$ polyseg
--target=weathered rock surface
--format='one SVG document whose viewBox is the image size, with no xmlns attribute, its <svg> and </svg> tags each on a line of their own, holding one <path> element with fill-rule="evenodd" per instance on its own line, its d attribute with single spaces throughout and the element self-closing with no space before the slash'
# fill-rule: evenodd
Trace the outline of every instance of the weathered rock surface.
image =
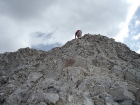
<svg viewBox="0 0 140 105">
<path fill-rule="evenodd" d="M 54 48 L 48 52 L 27 48 L 20 49 L 16 52 L 7 52 L 3 54 L 0 54 L 0 104 L 3 105 L 140 105 L 140 55 L 131 50 L 125 45 L 121 43 L 115 42 L 114 40 L 104 36 L 98 35 L 91 35 L 87 34 L 80 39 L 74 39 L 68 42 L 63 46 Z"/>
</svg>

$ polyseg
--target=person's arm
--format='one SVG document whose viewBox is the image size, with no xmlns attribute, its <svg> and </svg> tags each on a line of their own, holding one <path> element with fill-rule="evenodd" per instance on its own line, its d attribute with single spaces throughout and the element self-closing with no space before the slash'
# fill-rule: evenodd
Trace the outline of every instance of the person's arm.
<svg viewBox="0 0 140 105">
<path fill-rule="evenodd" d="M 75 40 L 76 38 L 76 33 L 75 35 Z"/>
</svg>

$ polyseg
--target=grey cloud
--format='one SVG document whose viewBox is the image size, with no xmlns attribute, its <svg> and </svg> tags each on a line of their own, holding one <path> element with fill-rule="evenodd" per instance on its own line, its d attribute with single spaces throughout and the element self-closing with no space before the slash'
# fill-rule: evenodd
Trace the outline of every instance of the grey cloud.
<svg viewBox="0 0 140 105">
<path fill-rule="evenodd" d="M 46 44 L 49 44 L 47 43 L 48 41 L 48 40 L 52 38 L 52 35 L 56 32 L 54 31 L 53 31 L 49 33 L 39 32 L 37 32 L 30 34 L 30 38 L 32 39 L 30 39 L 32 47 L 33 46 L 37 46 L 43 44 L 46 46 Z"/>
<path fill-rule="evenodd" d="M 30 46 L 27 41 L 25 45 L 24 44 L 22 41 L 23 40 L 18 39 L 18 37 L 14 36 L 10 36 L 4 35 L 6 36 L 1 36 L 1 33 L 0 36 L 0 53 L 3 52 L 7 52 L 11 51 L 9 52 L 16 51 L 17 51 L 17 49 Z"/>
<path fill-rule="evenodd" d="M 54 12 L 58 12 L 57 14 L 53 13 L 52 14 L 48 14 L 48 21 L 50 18 L 50 20 L 55 27 L 63 28 L 63 30 L 67 32 L 71 30 L 74 32 L 74 31 L 78 29 L 81 29 L 86 32 L 85 33 L 89 32 L 90 33 L 99 33 L 110 36 L 116 36 L 119 31 L 119 27 L 117 27 L 121 22 L 125 21 L 127 12 L 128 12 L 129 4 L 124 1 L 120 0 L 115 1 L 111 0 L 103 1 L 97 1 L 89 0 L 82 2 L 78 0 L 74 2 L 72 1 L 67 1 L 61 0 L 62 1 L 58 3 L 57 7 L 56 7 L 53 7 L 55 11 L 56 9 L 58 10 Z M 113 33 L 111 35 L 107 34 L 109 33 Z M 118 29 L 115 29 L 116 28 Z"/>
<path fill-rule="evenodd" d="M 32 46 L 32 48 L 36 48 L 35 49 L 47 51 L 52 49 L 52 48 L 61 46 L 62 45 L 58 43 L 54 43 L 56 44 L 46 45 L 40 44 L 36 46 Z"/>
<path fill-rule="evenodd" d="M 39 17 L 40 14 L 41 16 L 43 12 L 53 4 L 54 0 L 40 0 L 42 1 L 38 0 L 1 0 L 0 3 L 0 15 L 4 15 L 8 16 L 7 15 L 17 19 L 26 19 Z"/>
<path fill-rule="evenodd" d="M 94 34 L 100 34 L 105 35 L 110 37 L 114 37 L 121 30 L 117 27 L 120 23 L 125 21 L 130 4 L 127 3 L 126 0 L 91 0 L 82 0 L 84 1 L 78 0 L 74 1 L 68 0 L 15 0 L 1 0 L 0 3 L 0 24 L 0 38 L 4 38 L 6 42 L 0 42 L 0 46 L 4 46 L 0 52 L 5 51 L 11 51 L 11 49 L 17 49 L 17 48 L 29 46 L 30 47 L 39 45 L 43 44 L 44 46 L 57 43 L 64 44 L 65 42 L 74 38 L 74 34 L 77 29 L 81 29 L 83 32 L 83 34 L 87 33 Z M 49 33 L 54 31 L 55 29 L 55 32 L 49 37 L 47 36 Z M 45 40 L 48 38 L 50 40 Z M 10 44 L 6 43 L 8 42 L 12 44 Z M 5 47 L 7 45 L 10 47 Z M 35 33 L 38 32 L 40 33 Z"/>
<path fill-rule="evenodd" d="M 46 39 L 50 39 L 53 33 L 54 32 L 52 32 L 48 34 L 42 33 L 44 32 L 36 32 L 32 35 L 34 35 L 34 37 L 38 38 L 42 37 L 40 38 Z"/>
<path fill-rule="evenodd" d="M 81 26 L 80 28 L 86 29 L 88 30 L 92 30 L 92 32 L 102 32 L 102 34 L 106 34 L 108 33 L 104 31 L 107 31 L 107 29 L 109 34 L 112 30 L 112 28 L 117 28 L 116 26 L 120 23 L 124 21 L 126 19 L 126 15 L 128 10 L 129 5 L 125 2 L 122 2 L 122 0 L 116 0 L 118 1 L 110 0 L 104 1 L 106 0 L 95 1 L 91 0 L 89 3 L 88 0 L 85 4 L 85 2 L 80 3 L 80 6 L 70 7 L 73 8 L 73 12 L 75 12 L 75 18 L 71 18 L 73 23 L 72 25 L 75 24 L 77 26 Z M 114 34 L 115 35 L 118 33 L 116 32 L 115 31 L 112 35 Z M 70 22 L 69 24 L 71 24 Z"/>
</svg>

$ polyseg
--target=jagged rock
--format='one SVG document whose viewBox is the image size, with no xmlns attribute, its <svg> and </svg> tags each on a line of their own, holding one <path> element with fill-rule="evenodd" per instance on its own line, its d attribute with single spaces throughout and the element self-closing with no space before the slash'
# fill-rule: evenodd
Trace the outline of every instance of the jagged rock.
<svg viewBox="0 0 140 105">
<path fill-rule="evenodd" d="M 20 49 L 16 52 L 7 52 L 3 54 L 0 54 L 0 104 L 5 105 L 140 105 L 140 59 L 140 55 L 129 49 L 125 44 L 121 43 L 115 42 L 115 40 L 101 35 L 94 35 L 86 34 L 80 39 L 74 39 L 67 42 L 64 46 L 60 47 L 53 48 L 52 50 L 46 52 L 44 51 L 28 48 L 24 48 Z"/>
<path fill-rule="evenodd" d="M 59 95 L 58 94 L 50 93 L 46 93 L 45 96 L 45 100 L 49 102 L 47 103 L 51 103 L 56 104 L 57 101 L 59 101 Z"/>
<path fill-rule="evenodd" d="M 6 76 L 2 76 L 1 78 L 0 76 L 0 83 L 3 84 L 7 83 L 7 79 L 8 80 Z"/>
<path fill-rule="evenodd" d="M 90 98 L 86 97 L 85 96 L 84 104 L 87 105 L 94 105 L 94 104 Z"/>
<path fill-rule="evenodd" d="M 140 103 L 140 89 L 138 89 L 138 91 L 136 93 L 136 98 Z"/>
<path fill-rule="evenodd" d="M 135 100 L 135 98 L 131 92 L 129 92 L 125 89 L 121 87 L 117 88 L 111 89 L 107 92 L 110 94 L 111 94 L 111 97 L 112 95 L 115 101 L 119 101 L 129 99 Z"/>
<path fill-rule="evenodd" d="M 48 105 L 46 103 L 42 102 L 41 102 L 37 105 Z"/>
<path fill-rule="evenodd" d="M 95 102 L 94 100 L 94 105 L 106 105 L 104 101 L 102 100 L 96 100 Z"/>
<path fill-rule="evenodd" d="M 31 72 L 28 77 L 27 80 L 28 80 L 32 82 L 36 82 L 43 74 L 35 72 Z"/>
<path fill-rule="evenodd" d="M 121 103 L 119 104 L 122 105 L 134 105 L 132 100 L 127 100 Z"/>
<path fill-rule="evenodd" d="M 5 99 L 5 97 L 4 99 L 1 95 L 0 98 L 0 104 L 4 103 Z"/>
</svg>

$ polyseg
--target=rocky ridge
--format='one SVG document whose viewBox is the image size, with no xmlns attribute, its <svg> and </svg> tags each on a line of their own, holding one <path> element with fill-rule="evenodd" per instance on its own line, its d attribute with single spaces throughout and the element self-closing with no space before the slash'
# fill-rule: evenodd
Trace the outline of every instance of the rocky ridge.
<svg viewBox="0 0 140 105">
<path fill-rule="evenodd" d="M 68 41 L 65 45 L 61 47 L 57 47 L 47 52 L 34 49 L 26 48 L 20 49 L 16 52 L 7 52 L 0 55 L 0 104 L 3 105 L 140 105 L 140 55 L 129 49 L 125 44 L 116 42 L 114 39 L 105 36 L 99 35 L 92 35 L 86 34 L 80 39 L 75 39 Z"/>
</svg>

